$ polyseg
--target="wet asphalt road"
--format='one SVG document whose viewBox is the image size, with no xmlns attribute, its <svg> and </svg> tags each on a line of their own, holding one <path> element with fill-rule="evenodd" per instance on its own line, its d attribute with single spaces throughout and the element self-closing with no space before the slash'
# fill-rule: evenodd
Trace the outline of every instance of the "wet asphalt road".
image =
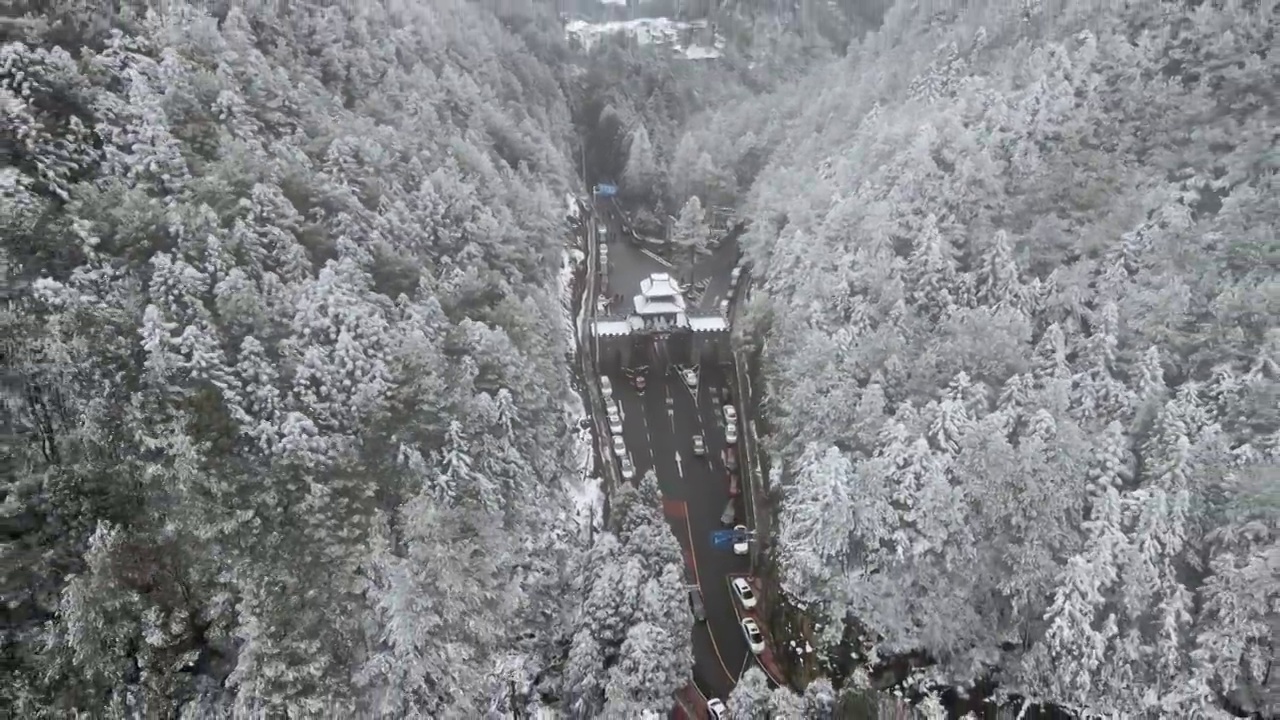
<svg viewBox="0 0 1280 720">
<path fill-rule="evenodd" d="M 654 468 L 665 499 L 667 521 L 686 553 L 686 583 L 701 588 L 708 620 L 693 627 L 694 681 L 704 696 L 725 698 L 753 659 L 738 623 L 726 576 L 749 571 L 748 558 L 712 547 L 711 533 L 722 528 L 720 516 L 730 498 L 730 479 L 722 458 L 725 441 L 720 390 L 733 380 L 730 368 L 702 366 L 696 390 L 690 390 L 675 372 L 663 377 L 656 368 L 647 374 L 648 389 L 640 395 L 622 373 L 612 377 L 614 396 L 622 406 L 625 444 L 636 466 L 637 477 Z M 627 314 L 641 281 L 652 273 L 677 271 L 628 240 L 623 220 L 610 203 L 596 203 L 606 228 L 601 237 L 608 247 L 607 294 L 622 294 L 621 302 L 610 306 L 609 314 Z M 696 308 L 714 312 L 728 291 L 730 274 L 737 261 L 736 239 L 729 239 L 696 264 L 695 277 L 712 279 Z M 691 437 L 702 433 L 708 449 L 705 457 L 694 457 Z M 739 522 L 745 523 L 742 497 L 734 498 Z"/>
</svg>

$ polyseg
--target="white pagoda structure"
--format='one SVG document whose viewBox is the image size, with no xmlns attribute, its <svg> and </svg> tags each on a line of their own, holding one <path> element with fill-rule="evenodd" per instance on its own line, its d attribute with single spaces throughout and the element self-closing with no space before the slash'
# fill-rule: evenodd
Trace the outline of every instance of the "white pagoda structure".
<svg viewBox="0 0 1280 720">
<path fill-rule="evenodd" d="M 654 273 L 640 282 L 640 293 L 633 297 L 634 314 L 640 321 L 640 329 L 659 332 L 667 332 L 677 329 L 688 329 L 689 323 L 686 308 L 686 300 L 678 283 L 667 273 Z"/>
</svg>

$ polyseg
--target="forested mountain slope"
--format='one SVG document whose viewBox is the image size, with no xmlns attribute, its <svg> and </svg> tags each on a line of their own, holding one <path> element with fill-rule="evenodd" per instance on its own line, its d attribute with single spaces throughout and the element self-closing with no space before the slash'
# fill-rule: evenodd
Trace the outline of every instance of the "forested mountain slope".
<svg viewBox="0 0 1280 720">
<path fill-rule="evenodd" d="M 14 300 L 0 312 L 3 360 L 18 390 L 10 400 L 0 564 L 5 617 L 0 713 L 9 717 L 481 717 L 492 708 L 515 707 L 571 631 L 564 621 L 579 557 L 565 525 L 567 462 L 561 404 L 567 380 L 554 277 L 565 232 L 563 194 L 571 185 L 568 108 L 553 73 L 479 3 L 430 1 L 248 5 L 210 15 L 177 2 L 162 16 L 62 17 L 0 47 L 0 142 L 11 154 L 0 168 L 0 259 Z"/>
<path fill-rule="evenodd" d="M 779 141 L 746 200 L 748 258 L 755 264 L 753 312 L 766 378 L 781 501 L 776 551 L 787 592 L 827 624 L 824 647 L 835 653 L 846 625 L 879 655 L 921 650 L 936 660 L 937 680 L 962 682 L 991 673 L 1009 692 L 1077 708 L 1130 716 L 1188 717 L 1205 705 L 1280 713 L 1280 674 L 1274 670 L 1280 621 L 1280 203 L 1276 89 L 1280 81 L 1273 10 L 1256 4 L 1139 2 L 1108 11 L 1009 11 L 1009 3 L 982 3 L 965 14 L 921 15 L 899 2 L 880 32 L 791 92 L 751 101 L 731 131 Z"/>
</svg>

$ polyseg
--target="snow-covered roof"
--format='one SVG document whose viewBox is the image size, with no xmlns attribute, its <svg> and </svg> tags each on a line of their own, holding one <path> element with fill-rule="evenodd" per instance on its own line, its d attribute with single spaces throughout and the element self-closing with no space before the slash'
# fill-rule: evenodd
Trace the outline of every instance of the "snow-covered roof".
<svg viewBox="0 0 1280 720">
<path fill-rule="evenodd" d="M 595 320 L 593 323 L 593 331 L 596 336 L 606 337 L 628 335 L 631 331 L 631 323 L 627 320 Z"/>
<path fill-rule="evenodd" d="M 634 311 L 640 315 L 662 315 L 683 313 L 684 309 L 684 302 L 675 302 L 668 298 L 652 299 L 638 294 L 634 299 Z M 677 300 L 683 300 L 677 296 Z"/>
<path fill-rule="evenodd" d="M 688 319 L 690 328 L 695 332 L 708 332 L 727 331 L 729 328 L 727 323 L 723 317 L 717 315 L 713 316 L 690 316 Z"/>
<path fill-rule="evenodd" d="M 660 297 L 681 296 L 681 290 L 678 283 L 667 273 L 654 273 L 640 282 L 641 294 L 651 298 Z"/>
<path fill-rule="evenodd" d="M 684 313 L 686 303 L 678 283 L 667 273 L 655 273 L 641 281 L 640 286 L 641 293 L 633 298 L 634 311 L 640 315 L 662 315 Z"/>
<path fill-rule="evenodd" d="M 683 48 L 680 41 L 682 33 L 697 32 L 705 33 L 708 27 L 708 21 L 704 19 L 689 22 L 677 21 L 664 17 L 648 17 L 629 20 L 594 22 L 581 19 L 571 20 L 565 24 L 566 35 L 576 38 L 585 49 L 589 49 L 605 35 L 624 34 L 633 38 L 637 44 L 669 46 L 676 55 L 691 60 L 702 60 L 720 57 L 726 40 L 717 33 L 711 40 L 711 46 L 696 44 Z M 601 0 L 602 5 L 624 7 L 627 0 Z"/>
</svg>

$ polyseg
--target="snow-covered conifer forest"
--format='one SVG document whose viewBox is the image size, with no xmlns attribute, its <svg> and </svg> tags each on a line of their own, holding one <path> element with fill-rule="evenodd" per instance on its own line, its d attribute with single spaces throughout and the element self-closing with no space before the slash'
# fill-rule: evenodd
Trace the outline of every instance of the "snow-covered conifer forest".
<svg viewBox="0 0 1280 720">
<path fill-rule="evenodd" d="M 1276 6 L 1250 1 L 1133 0 L 1127 3 L 886 0 L 632 4 L 714 21 L 715 54 L 608 36 L 587 47 L 565 36 L 563 14 L 603 12 L 587 0 L 229 0 L 167 3 L 12 0 L 0 14 L 0 367 L 5 385 L 0 441 L 0 718 L 327 718 L 638 717 L 666 711 L 692 666 L 680 548 L 663 520 L 654 476 L 614 492 L 608 525 L 587 544 L 573 514 L 579 471 L 563 404 L 576 387 L 556 280 L 568 241 L 564 195 L 586 193 L 582 176 L 617 179 L 638 220 L 677 217 L 686 257 L 709 242 L 693 208 L 728 208 L 739 223 L 752 290 L 738 318 L 765 401 L 755 423 L 772 468 L 768 552 L 776 592 L 813 622 L 822 675 L 796 694 L 750 671 L 728 699 L 735 719 L 839 718 L 881 659 L 912 656 L 922 690 L 990 681 L 1004 693 L 1082 713 L 1151 719 L 1280 714 L 1280 91 Z"/>
</svg>

